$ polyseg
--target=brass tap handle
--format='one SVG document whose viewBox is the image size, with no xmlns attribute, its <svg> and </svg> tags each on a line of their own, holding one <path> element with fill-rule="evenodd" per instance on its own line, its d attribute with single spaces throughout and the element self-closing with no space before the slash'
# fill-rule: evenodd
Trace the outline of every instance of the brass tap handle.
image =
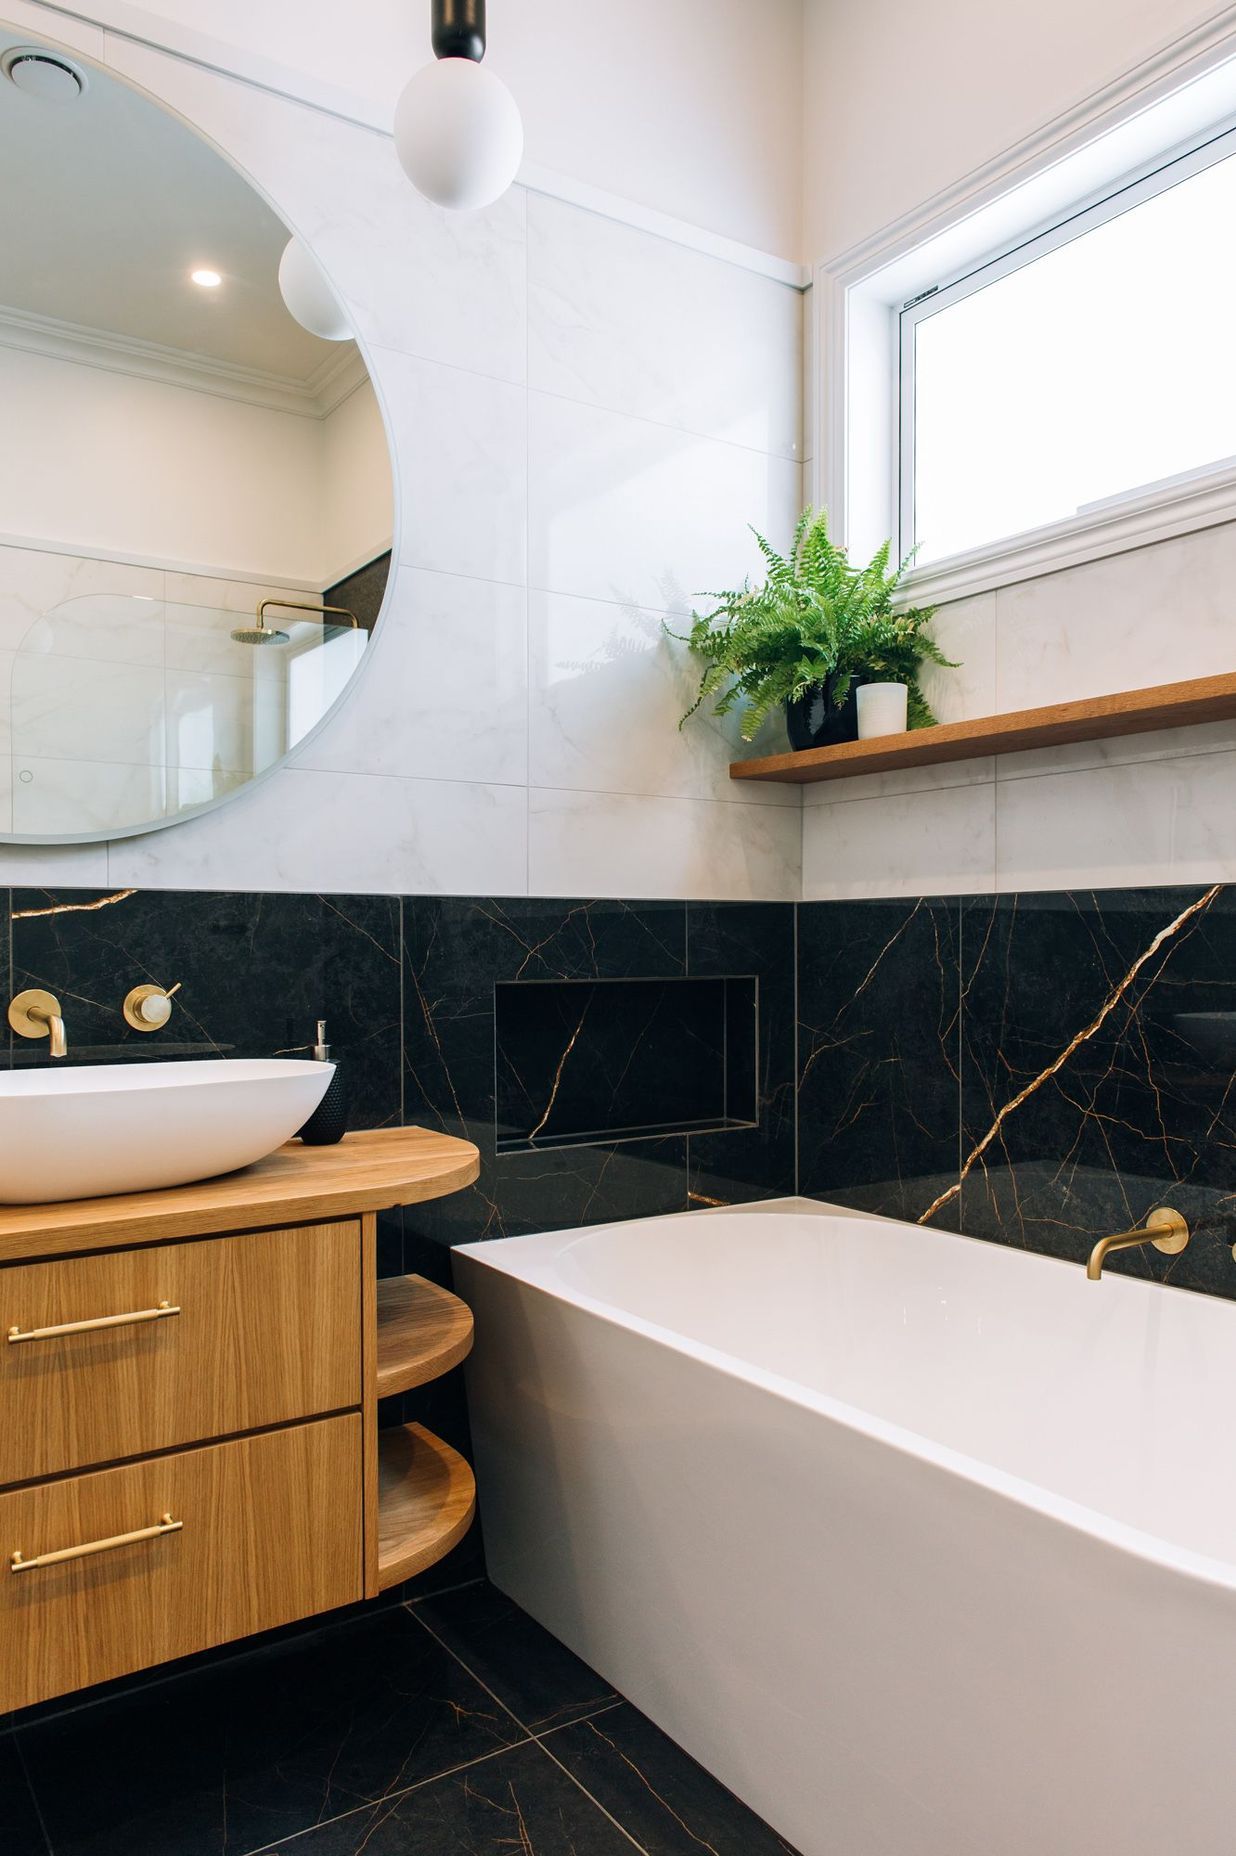
<svg viewBox="0 0 1236 1856">
<path fill-rule="evenodd" d="M 1117 1250 L 1150 1245 L 1164 1254 L 1175 1255 L 1181 1253 L 1190 1241 L 1190 1230 L 1183 1216 L 1171 1208 L 1161 1206 L 1149 1214 L 1145 1226 L 1101 1239 L 1092 1249 L 1086 1267 L 1087 1281 L 1101 1280 L 1103 1265 L 1108 1255 Z"/>
<path fill-rule="evenodd" d="M 167 1023 L 171 1015 L 171 1000 L 180 989 L 182 982 L 178 982 L 169 988 L 148 984 L 136 986 L 127 994 L 123 1004 L 123 1015 L 127 1024 L 133 1029 L 149 1033 L 158 1031 Z"/>
</svg>

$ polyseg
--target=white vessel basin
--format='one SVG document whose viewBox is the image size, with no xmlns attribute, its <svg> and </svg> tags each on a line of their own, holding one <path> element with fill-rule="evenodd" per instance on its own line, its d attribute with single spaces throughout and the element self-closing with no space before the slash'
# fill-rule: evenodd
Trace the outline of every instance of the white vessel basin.
<svg viewBox="0 0 1236 1856">
<path fill-rule="evenodd" d="M 37 1069 L 0 1074 L 0 1203 L 21 1204 L 91 1197 L 173 1186 L 237 1170 L 265 1156 L 294 1135 L 322 1099 L 334 1070 L 334 1064 L 292 1059 L 221 1059 Z"/>
</svg>

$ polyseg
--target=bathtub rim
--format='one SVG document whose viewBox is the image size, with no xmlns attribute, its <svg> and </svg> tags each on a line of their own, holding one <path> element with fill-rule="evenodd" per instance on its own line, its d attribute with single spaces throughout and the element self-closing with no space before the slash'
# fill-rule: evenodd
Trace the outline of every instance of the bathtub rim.
<svg viewBox="0 0 1236 1856">
<path fill-rule="evenodd" d="M 456 1244 L 450 1250 L 468 1263 L 514 1280 L 533 1295 L 578 1309 L 608 1324 L 672 1351 L 709 1370 L 749 1383 L 775 1399 L 808 1410 L 903 1456 L 909 1456 L 1098 1541 L 1116 1551 L 1212 1588 L 1236 1593 L 1236 1558 L 1230 1563 L 1150 1533 L 913 1430 L 639 1315 L 635 1315 L 565 1283 L 557 1287 L 517 1266 L 517 1254 L 532 1249 L 539 1262 L 547 1249 L 554 1255 L 571 1240 L 672 1220 L 722 1217 L 734 1214 L 827 1215 L 916 1231 L 921 1228 L 906 1221 L 801 1195 L 733 1204 Z M 1193 1296 L 1192 1291 L 1122 1276 L 1111 1279 L 1125 1290 Z M 1014 1253 L 1021 1263 L 1079 1271 L 1082 1267 L 1054 1257 L 1019 1250 Z M 927 1226 L 926 1236 L 966 1244 L 988 1241 Z"/>
</svg>

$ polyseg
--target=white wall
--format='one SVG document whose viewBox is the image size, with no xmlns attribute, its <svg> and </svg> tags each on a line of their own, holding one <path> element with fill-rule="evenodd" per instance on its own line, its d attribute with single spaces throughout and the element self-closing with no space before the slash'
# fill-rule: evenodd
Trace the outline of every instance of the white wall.
<svg viewBox="0 0 1236 1856">
<path fill-rule="evenodd" d="M 391 545 L 392 491 L 389 449 L 373 387 L 365 381 L 324 419 L 300 416 L 201 391 L 0 345 L 0 403 L 4 410 L 0 465 L 0 526 L 7 542 L 35 547 L 48 542 L 87 559 L 97 554 L 169 569 L 297 585 L 316 592 Z"/>
<path fill-rule="evenodd" d="M 934 0 L 927 6 L 904 0 L 805 0 L 803 258 L 808 264 L 847 250 L 1021 141 L 1217 10 L 1193 0 Z"/>
<path fill-rule="evenodd" d="M 428 206 L 406 185 L 385 137 L 115 37 L 104 47 L 112 65 L 163 96 L 232 154 L 317 252 L 353 314 L 394 443 L 398 504 L 393 592 L 357 684 L 336 715 L 287 767 L 214 814 L 158 834 L 96 847 L 8 849 L 2 881 L 410 892 L 795 897 L 800 887 L 801 805 L 793 789 L 745 790 L 726 778 L 733 742 L 707 721 L 676 731 L 694 679 L 662 632 L 662 616 L 685 614 L 692 595 L 757 565 L 747 522 L 784 539 L 800 502 L 801 297 L 787 284 L 520 188 L 483 214 L 450 216 Z M 713 153 L 729 130 L 714 122 Z"/>
<path fill-rule="evenodd" d="M 805 789 L 803 894 L 808 898 L 1208 882 L 1236 875 L 1236 724 L 1226 724 L 832 783 Z M 809 0 L 807 244 L 814 258 L 830 256 L 866 240 L 1132 67 L 1196 18 L 1193 0 L 1096 0 L 1082 8 L 1054 0 L 989 8 L 973 0 L 940 0 L 928 10 L 880 0 L 858 9 L 833 0 Z M 1232 670 L 1235 638 L 1229 592 L 1236 567 L 1236 525 L 1201 532 L 954 603 L 939 613 L 936 634 L 962 670 L 930 672 L 929 686 L 941 720 L 957 720 Z"/>
<path fill-rule="evenodd" d="M 510 0 L 495 0 L 489 8 L 489 61 L 515 92 L 525 123 L 527 160 L 780 256 L 796 257 L 799 228 L 801 89 L 799 77 L 802 0 Z M 211 37 L 329 86 L 351 92 L 388 125 L 402 84 L 430 57 L 428 0 L 288 0 L 210 0 L 146 0 L 137 8 L 117 0 L 98 0 L 91 13 L 142 29 L 142 15 Z"/>
</svg>

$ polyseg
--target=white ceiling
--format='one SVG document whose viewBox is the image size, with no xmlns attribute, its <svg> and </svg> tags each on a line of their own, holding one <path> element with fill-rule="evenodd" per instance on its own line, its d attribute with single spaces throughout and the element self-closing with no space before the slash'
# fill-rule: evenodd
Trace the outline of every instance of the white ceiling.
<svg viewBox="0 0 1236 1856">
<path fill-rule="evenodd" d="M 327 343 L 302 330 L 283 307 L 276 270 L 289 231 L 234 167 L 182 122 L 119 80 L 83 63 L 89 87 L 76 102 L 64 105 L 38 100 L 0 77 L 0 315 L 9 308 L 303 383 L 340 353 L 340 344 Z M 189 271 L 198 266 L 217 270 L 225 280 L 220 288 L 206 291 L 189 281 Z M 31 40 L 0 29 L 0 53 Z"/>
</svg>

